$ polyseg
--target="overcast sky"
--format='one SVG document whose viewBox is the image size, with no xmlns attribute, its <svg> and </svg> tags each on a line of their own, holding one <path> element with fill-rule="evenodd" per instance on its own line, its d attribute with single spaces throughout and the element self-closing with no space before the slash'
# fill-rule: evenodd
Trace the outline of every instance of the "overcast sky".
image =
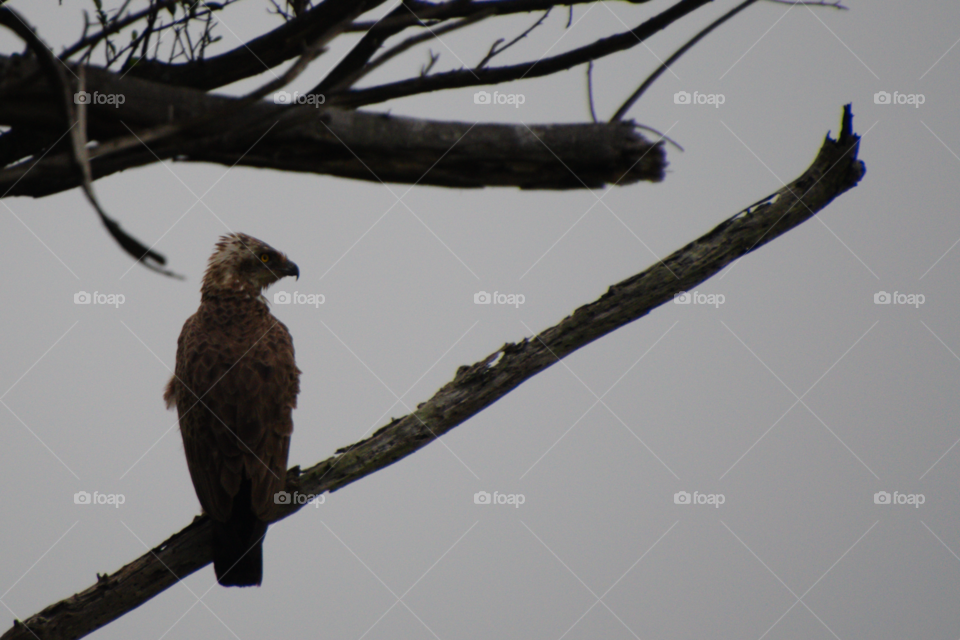
<svg viewBox="0 0 960 640">
<path fill-rule="evenodd" d="M 428 447 L 269 529 L 262 588 L 219 588 L 209 565 L 92 636 L 99 638 L 497 638 L 956 638 L 960 633 L 960 532 L 957 495 L 960 472 L 958 275 L 960 271 L 960 126 L 957 118 L 960 4 L 846 0 L 849 12 L 760 2 L 709 36 L 658 81 L 628 115 L 677 139 L 665 182 L 589 191 L 455 190 L 172 162 L 126 171 L 95 183 L 104 207 L 132 234 L 165 254 L 183 282 L 142 269 L 117 247 L 77 190 L 41 199 L 7 198 L 0 209 L 4 275 L 0 377 L 0 497 L 6 525 L 0 529 L 0 628 L 87 587 L 182 529 L 200 510 L 186 467 L 175 416 L 161 401 L 183 322 L 198 306 L 201 273 L 219 235 L 242 230 L 285 252 L 300 266 L 300 281 L 283 281 L 269 291 L 323 296 L 323 305 L 272 305 L 293 336 L 302 377 L 289 463 L 308 467 L 423 402 L 465 365 L 545 328 L 804 172 L 850 101 L 867 176 L 817 216 L 703 283 L 693 304 L 670 304 L 568 357 Z M 474 104 L 472 88 L 377 105 L 375 110 L 440 120 L 537 123 L 589 121 L 584 67 L 550 77 L 495 87 L 523 104 Z M 551 55 L 638 24 L 671 2 L 579 4 L 566 31 L 567 12 L 555 10 L 539 29 L 493 62 L 505 64 Z M 646 43 L 595 63 L 594 82 L 597 115 L 607 119 L 658 63 L 736 2 L 717 0 Z M 437 70 L 477 64 L 496 37 L 513 38 L 537 17 L 521 16 L 444 36 L 379 69 L 367 83 L 416 74 L 431 49 L 441 55 Z M 11 1 L 56 51 L 77 39 L 89 2 Z M 222 16 L 220 52 L 279 24 L 264 3 L 251 0 Z M 318 59 L 291 88 L 313 87 L 347 50 L 342 42 Z M 481 291 L 523 295 L 520 305 L 473 303 Z M 80 491 L 123 497 L 123 505 L 74 504 Z M 497 492 L 523 504 L 475 504 L 477 492 Z M 122 304 L 74 304 L 80 292 L 95 294 Z M 698 94 L 714 104 L 676 104 L 674 95 Z M 265 75 L 223 90 L 235 94 L 269 80 Z M 6 31 L 0 38 L 5 54 L 24 49 Z M 708 504 L 681 504 L 684 491 Z"/>
</svg>

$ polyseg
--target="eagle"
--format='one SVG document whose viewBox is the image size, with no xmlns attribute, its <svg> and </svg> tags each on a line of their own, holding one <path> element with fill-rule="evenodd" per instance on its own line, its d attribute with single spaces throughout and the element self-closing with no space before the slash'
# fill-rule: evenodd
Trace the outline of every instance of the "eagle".
<svg viewBox="0 0 960 640">
<path fill-rule="evenodd" d="M 299 277 L 299 268 L 282 253 L 256 238 L 238 232 L 221 237 L 208 263 L 201 287 L 201 301 L 198 311 L 186 321 L 178 340 L 175 370 L 163 394 L 168 408 L 176 407 L 189 472 L 202 509 L 212 519 L 212 555 L 217 582 L 224 586 L 259 586 L 262 581 L 262 543 L 275 508 L 275 494 L 284 490 L 290 438 L 293 430 L 292 411 L 296 406 L 300 371 L 296 366 L 292 338 L 286 326 L 273 316 L 262 291 L 285 276 Z"/>
</svg>

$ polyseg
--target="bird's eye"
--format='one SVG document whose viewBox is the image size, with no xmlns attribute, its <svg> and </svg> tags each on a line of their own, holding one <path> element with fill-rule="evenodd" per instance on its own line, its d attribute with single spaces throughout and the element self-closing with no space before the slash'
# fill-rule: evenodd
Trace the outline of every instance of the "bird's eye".
<svg viewBox="0 0 960 640">
<path fill-rule="evenodd" d="M 267 253 L 263 253 L 261 256 L 261 260 L 264 264 L 265 263 L 269 262 L 271 256 Z"/>
</svg>

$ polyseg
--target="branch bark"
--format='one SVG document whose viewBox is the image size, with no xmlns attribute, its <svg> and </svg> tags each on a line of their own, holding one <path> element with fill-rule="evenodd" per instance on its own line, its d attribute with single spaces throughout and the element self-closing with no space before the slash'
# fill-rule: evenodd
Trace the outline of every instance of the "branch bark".
<svg viewBox="0 0 960 640">
<path fill-rule="evenodd" d="M 99 141 L 100 147 L 89 150 L 93 180 L 122 170 L 170 159 L 326 174 L 363 180 L 460 187 L 513 186 L 524 188 L 595 188 L 611 182 L 622 185 L 642 180 L 662 181 L 666 160 L 662 145 L 645 140 L 631 123 L 534 125 L 439 122 L 322 107 L 294 106 L 258 102 L 238 111 L 238 99 L 121 76 L 96 67 L 85 67 L 87 91 L 125 96 L 122 106 L 88 105 L 88 139 Z M 35 60 L 0 57 L 0 123 L 60 135 L 65 129 L 49 84 L 38 74 Z M 41 161 L 17 165 L 0 172 L 0 193 L 41 197 L 79 186 L 80 179 L 67 153 L 50 153 Z M 187 129 L 148 146 L 138 143 L 153 131 L 182 123 Z M 106 153 L 122 137 L 135 144 L 119 151 Z M 190 122 L 203 122 L 202 127 L 189 128 Z"/>
<path fill-rule="evenodd" d="M 300 473 L 297 468 L 288 471 L 288 489 L 316 495 L 344 487 L 415 452 L 497 401 L 528 379 L 585 345 L 648 314 L 681 291 L 692 289 L 728 265 L 811 218 L 835 198 L 855 186 L 865 173 L 865 165 L 858 160 L 859 138 L 852 130 L 852 108 L 845 106 L 840 135 L 834 141 L 828 135 L 814 161 L 800 177 L 771 196 L 738 213 L 652 267 L 610 287 L 606 293 L 533 338 L 507 344 L 474 365 L 459 367 L 453 380 L 411 414 L 387 424 L 369 437 Z M 141 604 L 211 562 L 209 519 L 198 516 L 190 525 L 133 562 L 108 576 L 99 576 L 96 585 L 48 607 L 24 622 L 17 622 L 0 640 L 62 639 L 83 637 Z M 291 516 L 304 505 L 290 505 L 276 519 Z"/>
</svg>

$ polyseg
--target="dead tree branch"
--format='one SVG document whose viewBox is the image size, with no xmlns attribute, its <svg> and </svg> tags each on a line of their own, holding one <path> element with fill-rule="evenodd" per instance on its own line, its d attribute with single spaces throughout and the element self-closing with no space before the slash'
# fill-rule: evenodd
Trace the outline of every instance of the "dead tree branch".
<svg viewBox="0 0 960 640">
<path fill-rule="evenodd" d="M 479 362 L 458 369 L 454 378 L 410 415 L 392 421 L 369 437 L 300 473 L 296 468 L 288 472 L 288 489 L 316 495 L 337 490 L 410 455 L 489 406 L 538 373 L 599 338 L 642 317 L 673 298 L 676 293 L 694 288 L 727 266 L 806 221 L 839 196 L 856 185 L 865 173 L 864 164 L 858 159 L 859 137 L 853 132 L 851 107 L 845 106 L 840 133 L 836 141 L 827 136 L 813 163 L 800 177 L 776 193 L 738 213 L 652 267 L 610 287 L 605 294 L 539 334 L 515 344 L 508 343 Z M 81 638 L 125 614 L 211 562 L 209 522 L 206 517 L 198 517 L 190 525 L 112 575 L 98 576 L 96 584 L 41 611 L 25 621 L 17 621 L 0 640 L 53 640 Z M 291 504 L 276 519 L 286 518 L 304 506 Z"/>
<path fill-rule="evenodd" d="M 171 158 L 183 160 L 327 174 L 364 180 L 463 187 L 504 186 L 563 189 L 662 180 L 666 161 L 662 147 L 640 136 L 632 123 L 552 125 L 537 126 L 438 122 L 335 109 L 256 102 L 237 112 L 237 99 L 140 80 L 94 67 L 86 67 L 87 92 L 124 95 L 123 105 L 88 105 L 88 137 L 101 143 L 89 152 L 92 179 Z M 34 60 L 0 58 L 0 123 L 61 135 L 64 129 L 62 117 L 56 110 L 52 88 L 38 74 Z M 0 193 L 41 197 L 79 186 L 81 182 L 66 151 L 0 170 Z M 157 129 L 205 120 L 207 124 L 182 135 L 172 135 L 147 148 L 137 140 L 156 134 Z M 233 114 L 211 120 L 210 115 Z"/>
<path fill-rule="evenodd" d="M 479 62 L 476 68 L 482 68 L 493 58 L 523 39 L 544 22 L 549 15 L 551 9 L 547 9 L 541 17 L 531 26 L 511 41 L 501 46 L 505 39 L 501 38 L 494 42 L 490 49 L 483 59 Z"/>
<path fill-rule="evenodd" d="M 693 11 L 711 2 L 711 0 L 681 0 L 676 4 L 644 22 L 633 29 L 600 39 L 590 44 L 553 56 L 513 65 L 479 69 L 460 69 L 428 76 L 417 77 L 367 88 L 350 90 L 326 96 L 327 103 L 352 108 L 434 91 L 483 85 L 499 84 L 522 79 L 546 76 L 634 47 Z"/>
<path fill-rule="evenodd" d="M 68 133 L 70 169 L 80 183 L 86 197 L 115 241 L 130 255 L 147 267 L 168 276 L 181 277 L 163 267 L 166 261 L 165 257 L 149 248 L 122 230 L 118 222 L 106 213 L 96 196 L 93 188 L 86 136 L 86 105 L 81 103 L 75 104 L 74 96 L 76 92 L 68 74 L 68 69 L 55 57 L 27 23 L 12 9 L 0 6 L 0 23 L 18 35 L 34 53 L 54 95 L 52 102 L 57 105 L 61 124 Z M 83 93 L 85 74 L 81 68 L 77 90 Z"/>
</svg>

